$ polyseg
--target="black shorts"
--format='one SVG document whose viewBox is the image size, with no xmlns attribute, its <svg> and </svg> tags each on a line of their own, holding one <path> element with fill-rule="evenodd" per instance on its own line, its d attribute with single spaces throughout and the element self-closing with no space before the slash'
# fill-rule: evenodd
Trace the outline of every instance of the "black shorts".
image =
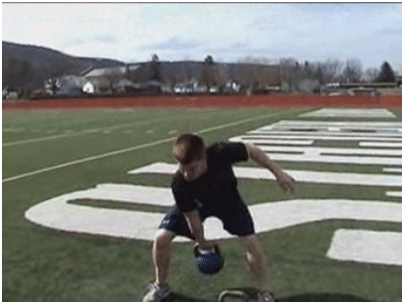
<svg viewBox="0 0 404 304">
<path fill-rule="evenodd" d="M 236 203 L 231 209 L 226 212 L 221 213 L 214 213 L 202 214 L 205 212 L 200 212 L 201 220 L 204 221 L 207 217 L 214 216 L 218 218 L 222 221 L 224 229 L 233 235 L 242 236 L 247 236 L 255 233 L 253 221 L 250 213 L 247 207 L 244 203 Z M 160 229 L 165 229 L 173 232 L 177 235 L 179 235 L 194 239 L 184 215 L 175 205 L 166 214 L 159 226 Z"/>
</svg>

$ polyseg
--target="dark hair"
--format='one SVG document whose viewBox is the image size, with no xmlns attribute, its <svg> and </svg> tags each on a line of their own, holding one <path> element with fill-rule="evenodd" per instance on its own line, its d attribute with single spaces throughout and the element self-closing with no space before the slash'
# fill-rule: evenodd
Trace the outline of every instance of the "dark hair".
<svg viewBox="0 0 404 304">
<path fill-rule="evenodd" d="M 194 161 L 202 158 L 205 148 L 205 146 L 202 138 L 196 135 L 192 134 L 183 134 L 178 137 L 175 142 L 173 146 L 173 155 L 181 165 L 186 165 Z"/>
</svg>

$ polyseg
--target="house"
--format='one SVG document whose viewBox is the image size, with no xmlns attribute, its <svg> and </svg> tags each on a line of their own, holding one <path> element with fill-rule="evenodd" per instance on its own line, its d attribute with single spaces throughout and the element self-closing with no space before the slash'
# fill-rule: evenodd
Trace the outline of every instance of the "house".
<svg viewBox="0 0 404 304">
<path fill-rule="evenodd" d="M 3 89 L 2 94 L 2 99 L 15 99 L 19 98 L 20 92 L 20 90 L 19 89 L 7 86 Z"/>
</svg>

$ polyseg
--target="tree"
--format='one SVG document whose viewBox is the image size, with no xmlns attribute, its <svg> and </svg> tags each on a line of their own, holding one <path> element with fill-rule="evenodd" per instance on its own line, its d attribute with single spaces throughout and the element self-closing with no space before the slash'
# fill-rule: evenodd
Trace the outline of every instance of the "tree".
<svg viewBox="0 0 404 304">
<path fill-rule="evenodd" d="M 280 77 L 281 89 L 284 91 L 291 92 L 296 91 L 297 85 L 297 76 L 296 72 L 298 69 L 298 62 L 296 59 L 292 58 L 280 58 L 279 62 L 280 66 Z"/>
<path fill-rule="evenodd" d="M 363 72 L 362 71 L 362 65 L 359 59 L 347 59 L 345 68 L 343 71 L 343 75 L 346 82 L 351 83 L 360 82 L 362 77 Z"/>
<path fill-rule="evenodd" d="M 210 92 L 211 87 L 216 86 L 219 84 L 218 77 L 216 69 L 217 64 L 214 61 L 211 55 L 208 55 L 205 59 L 203 64 L 200 82 L 205 85 L 206 85 L 208 92 Z"/>
<path fill-rule="evenodd" d="M 368 68 L 367 70 L 366 68 L 365 75 L 366 81 L 371 82 L 376 82 L 379 73 L 379 69 L 375 68 Z"/>
<path fill-rule="evenodd" d="M 159 58 L 155 53 L 152 57 L 151 66 L 151 79 L 157 81 L 161 81 L 162 77 L 161 76 L 161 69 L 160 65 Z"/>
<path fill-rule="evenodd" d="M 321 70 L 322 79 L 322 83 L 331 83 L 336 82 L 340 75 L 342 70 L 343 64 L 341 60 L 329 58 L 325 63 L 319 63 L 319 67 Z"/>
<path fill-rule="evenodd" d="M 378 81 L 376 82 L 395 82 L 395 75 L 393 70 L 388 62 L 384 62 L 381 67 L 380 73 L 379 74 L 376 80 Z"/>
<path fill-rule="evenodd" d="M 210 55 L 209 55 L 205 58 L 204 63 L 207 64 L 214 64 L 214 61 L 212 56 Z"/>
</svg>

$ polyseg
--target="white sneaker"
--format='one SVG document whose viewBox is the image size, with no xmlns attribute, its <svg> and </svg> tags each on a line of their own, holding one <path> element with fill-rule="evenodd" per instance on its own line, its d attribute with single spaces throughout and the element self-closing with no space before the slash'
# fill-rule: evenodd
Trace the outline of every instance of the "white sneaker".
<svg viewBox="0 0 404 304">
<path fill-rule="evenodd" d="M 171 289 L 167 283 L 166 284 L 162 284 L 150 283 L 147 287 L 149 290 L 145 296 L 144 296 L 142 301 L 145 302 L 159 302 L 163 300 L 165 298 L 171 293 Z"/>
<path fill-rule="evenodd" d="M 273 294 L 271 292 L 264 290 L 265 291 L 261 291 L 257 294 L 258 298 L 257 301 L 260 302 L 275 302 L 275 300 Z"/>
</svg>

